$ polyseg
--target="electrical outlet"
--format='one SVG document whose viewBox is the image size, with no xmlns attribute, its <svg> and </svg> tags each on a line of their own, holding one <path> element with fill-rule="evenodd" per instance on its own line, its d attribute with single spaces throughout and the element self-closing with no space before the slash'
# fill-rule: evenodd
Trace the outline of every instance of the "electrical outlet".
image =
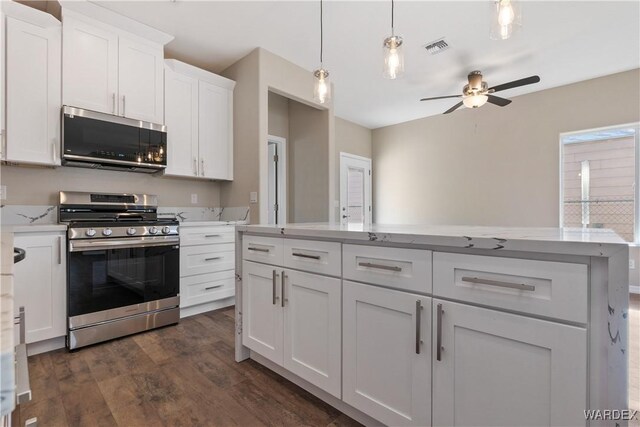
<svg viewBox="0 0 640 427">
<path fill-rule="evenodd" d="M 7 196 L 7 189 L 6 185 L 1 185 L 0 188 L 0 200 L 6 200 Z"/>
<path fill-rule="evenodd" d="M 194 194 L 196 193 L 192 194 L 191 195 L 191 203 L 193 204 L 197 204 L 198 202 L 198 194 Z"/>
<path fill-rule="evenodd" d="M 256 192 L 250 192 L 250 203 L 257 203 L 258 201 L 258 193 Z"/>
<path fill-rule="evenodd" d="M 635 269 L 635 260 L 631 259 L 629 261 L 629 269 Z"/>
</svg>

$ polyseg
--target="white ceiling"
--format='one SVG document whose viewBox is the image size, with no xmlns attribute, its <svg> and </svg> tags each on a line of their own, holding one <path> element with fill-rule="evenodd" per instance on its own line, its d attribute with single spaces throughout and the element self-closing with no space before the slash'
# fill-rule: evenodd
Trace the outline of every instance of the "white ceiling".
<svg viewBox="0 0 640 427">
<path fill-rule="evenodd" d="M 390 1 L 325 1 L 325 67 L 329 69 L 334 86 L 335 114 L 370 128 L 375 128 L 441 113 L 454 104 L 455 100 L 419 102 L 420 97 L 459 94 L 469 72 L 475 69 L 482 70 L 490 86 L 536 74 L 540 75 L 541 83 L 518 89 L 502 92 L 501 96 L 510 97 L 640 67 L 640 2 L 574 1 L 522 2 L 522 29 L 511 39 L 501 41 L 489 40 L 489 1 L 400 1 L 396 3 L 396 32 L 405 38 L 405 76 L 400 80 L 389 81 L 382 77 L 382 41 L 390 32 Z M 309 70 L 319 65 L 319 1 L 313 1 L 117 1 L 96 1 L 96 3 L 176 36 L 166 49 L 169 56 L 219 72 L 258 46 L 262 47 Z M 423 49 L 424 44 L 444 36 L 452 47 L 448 50 L 431 57 Z M 486 108 L 499 108 L 489 104 Z"/>
</svg>

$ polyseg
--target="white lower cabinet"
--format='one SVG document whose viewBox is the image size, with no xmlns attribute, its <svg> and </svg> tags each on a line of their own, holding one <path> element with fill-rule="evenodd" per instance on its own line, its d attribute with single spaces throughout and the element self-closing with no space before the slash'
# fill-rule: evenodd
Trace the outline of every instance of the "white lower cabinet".
<svg viewBox="0 0 640 427">
<path fill-rule="evenodd" d="M 477 307 L 433 299 L 433 424 L 439 426 L 570 426 L 585 425 L 584 410 L 587 400 L 587 335 L 585 329 Z"/>
<path fill-rule="evenodd" d="M 46 233 L 15 233 L 14 238 L 14 246 L 25 249 L 26 253 L 25 259 L 14 265 L 14 284 L 15 296 L 14 307 L 17 315 L 19 307 L 25 306 L 25 338 L 27 343 L 31 343 L 59 337 L 66 335 L 66 240 L 64 232 L 48 232 Z"/>
<path fill-rule="evenodd" d="M 404 425 L 427 426 L 431 424 L 431 298 L 404 292 L 344 281 L 343 286 L 343 401 L 387 425 Z"/>
<path fill-rule="evenodd" d="M 339 279 L 244 261 L 243 266 L 243 314 L 243 344 L 264 357 L 285 368 L 303 379 L 338 398 L 341 396 L 341 283 Z"/>
</svg>

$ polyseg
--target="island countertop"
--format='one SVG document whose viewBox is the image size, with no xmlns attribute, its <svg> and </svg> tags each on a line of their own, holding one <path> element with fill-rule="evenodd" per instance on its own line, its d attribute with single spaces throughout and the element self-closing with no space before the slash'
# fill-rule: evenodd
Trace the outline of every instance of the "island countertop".
<svg viewBox="0 0 640 427">
<path fill-rule="evenodd" d="M 319 238 L 335 240 L 377 242 L 387 244 L 437 246 L 510 251 L 521 251 L 591 256 L 607 256 L 624 249 L 628 248 L 628 244 L 613 231 L 606 229 L 505 227 L 471 226 L 409 225 L 392 225 L 374 224 L 367 226 L 350 226 L 326 223 L 300 223 L 276 225 L 237 225 L 237 231 L 264 234 L 279 235 L 295 238 Z"/>
</svg>

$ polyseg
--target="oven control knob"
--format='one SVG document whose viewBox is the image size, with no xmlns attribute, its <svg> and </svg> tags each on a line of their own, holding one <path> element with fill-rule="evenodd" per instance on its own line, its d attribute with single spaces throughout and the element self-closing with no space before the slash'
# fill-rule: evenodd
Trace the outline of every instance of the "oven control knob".
<svg viewBox="0 0 640 427">
<path fill-rule="evenodd" d="M 102 234 L 105 236 L 110 236 L 112 234 L 112 230 L 109 228 L 105 228 L 104 230 L 103 228 Z"/>
<path fill-rule="evenodd" d="M 85 233 L 87 237 L 94 237 L 96 234 L 96 230 L 92 228 L 88 229 L 87 229 Z"/>
<path fill-rule="evenodd" d="M 136 229 L 132 227 L 127 229 L 127 233 L 128 235 L 132 235 L 136 234 L 137 230 Z"/>
<path fill-rule="evenodd" d="M 171 228 L 169 226 L 165 226 L 162 228 L 162 232 L 165 234 L 169 234 L 171 232 Z"/>
<path fill-rule="evenodd" d="M 153 226 L 149 229 L 149 233 L 153 235 L 157 234 L 158 232 L 158 228 L 154 226 Z"/>
</svg>

